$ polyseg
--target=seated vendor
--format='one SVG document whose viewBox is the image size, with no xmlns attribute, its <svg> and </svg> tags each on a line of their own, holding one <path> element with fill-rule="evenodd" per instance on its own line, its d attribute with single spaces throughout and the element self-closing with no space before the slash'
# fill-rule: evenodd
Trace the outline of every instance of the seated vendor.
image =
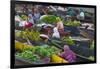
<svg viewBox="0 0 100 69">
<path fill-rule="evenodd" d="M 47 42 L 50 37 L 51 39 L 52 33 L 52 27 L 51 26 L 43 25 L 40 31 L 41 33 L 40 37 L 46 42 Z"/>
<path fill-rule="evenodd" d="M 60 30 L 64 30 L 64 26 L 63 23 L 59 17 L 57 17 L 56 20 L 57 20 L 56 27 Z"/>
<path fill-rule="evenodd" d="M 64 27 L 63 23 L 59 17 L 56 18 L 57 21 L 56 26 L 58 30 L 61 37 L 69 35 L 69 32 L 64 31 Z"/>
</svg>

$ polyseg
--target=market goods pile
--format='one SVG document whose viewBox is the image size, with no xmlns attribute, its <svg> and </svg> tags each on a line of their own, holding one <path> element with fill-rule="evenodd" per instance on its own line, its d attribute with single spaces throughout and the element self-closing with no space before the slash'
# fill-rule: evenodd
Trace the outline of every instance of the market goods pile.
<svg viewBox="0 0 100 69">
<path fill-rule="evenodd" d="M 71 38 L 72 37 L 64 37 L 61 39 L 69 45 L 75 45 L 74 39 L 73 41 Z"/>
</svg>

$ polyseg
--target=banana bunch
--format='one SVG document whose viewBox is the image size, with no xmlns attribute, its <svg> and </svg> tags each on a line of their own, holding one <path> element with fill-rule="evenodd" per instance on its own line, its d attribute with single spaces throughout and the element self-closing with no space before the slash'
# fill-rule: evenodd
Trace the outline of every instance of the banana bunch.
<svg viewBox="0 0 100 69">
<path fill-rule="evenodd" d="M 31 30 L 28 36 L 30 40 L 35 41 L 39 41 L 40 39 L 40 34 L 37 30 L 33 31 L 35 30 Z"/>
<path fill-rule="evenodd" d="M 39 31 L 31 29 L 31 30 L 26 29 L 25 31 L 17 32 L 15 35 L 15 36 L 20 37 L 26 39 L 28 39 L 34 41 L 39 41 L 40 39 L 40 35 Z"/>
<path fill-rule="evenodd" d="M 18 50 L 22 51 L 26 49 L 32 49 L 33 47 L 33 46 L 21 43 L 22 42 L 15 42 L 15 49 Z"/>
</svg>

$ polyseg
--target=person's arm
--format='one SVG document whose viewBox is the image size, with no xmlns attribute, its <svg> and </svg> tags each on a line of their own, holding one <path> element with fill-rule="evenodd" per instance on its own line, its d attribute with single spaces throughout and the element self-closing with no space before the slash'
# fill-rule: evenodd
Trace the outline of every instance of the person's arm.
<svg viewBox="0 0 100 69">
<path fill-rule="evenodd" d="M 59 22 L 57 22 L 56 26 L 59 30 Z"/>
</svg>

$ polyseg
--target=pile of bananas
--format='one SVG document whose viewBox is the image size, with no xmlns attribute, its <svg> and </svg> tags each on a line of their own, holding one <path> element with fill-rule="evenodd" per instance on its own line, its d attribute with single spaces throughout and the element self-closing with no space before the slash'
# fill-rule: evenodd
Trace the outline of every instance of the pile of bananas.
<svg viewBox="0 0 100 69">
<path fill-rule="evenodd" d="M 68 61 L 54 54 L 53 54 L 51 58 L 53 59 L 51 61 L 55 63 L 70 63 Z"/>
<path fill-rule="evenodd" d="M 20 42 L 15 42 L 15 49 L 18 50 L 22 51 L 26 49 L 33 49 L 33 46 L 26 44 L 24 44 Z"/>
<path fill-rule="evenodd" d="M 26 29 L 25 31 L 16 32 L 15 35 L 17 37 L 18 37 L 31 40 L 33 41 L 37 41 L 41 40 L 39 31 L 31 29 L 31 30 Z"/>
</svg>

